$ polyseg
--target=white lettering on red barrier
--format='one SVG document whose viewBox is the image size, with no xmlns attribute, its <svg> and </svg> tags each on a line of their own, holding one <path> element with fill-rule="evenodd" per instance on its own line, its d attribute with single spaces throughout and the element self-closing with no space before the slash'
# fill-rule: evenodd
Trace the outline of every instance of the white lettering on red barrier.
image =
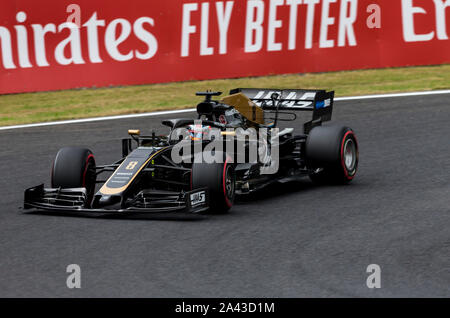
<svg viewBox="0 0 450 318">
<path fill-rule="evenodd" d="M 82 87 L 137 84 L 275 74 L 297 73 L 444 63 L 450 62 L 449 22 L 450 0 L 403 0 L 399 1 L 379 0 L 375 3 L 371 0 L 260 0 L 158 1 L 134 0 L 132 7 L 125 0 L 117 0 L 113 7 L 107 0 L 80 0 L 69 5 L 60 2 L 23 0 L 21 7 L 12 0 L 3 4 L 0 14 L 0 94 L 6 93 Z"/>
</svg>

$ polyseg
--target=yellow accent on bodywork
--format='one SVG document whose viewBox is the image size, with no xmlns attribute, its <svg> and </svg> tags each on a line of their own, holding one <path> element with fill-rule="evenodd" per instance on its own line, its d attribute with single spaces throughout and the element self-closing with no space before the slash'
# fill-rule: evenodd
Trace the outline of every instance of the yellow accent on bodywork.
<svg viewBox="0 0 450 318">
<path fill-rule="evenodd" d="M 234 94 L 225 97 L 220 101 L 226 104 L 232 106 L 250 121 L 257 124 L 264 125 L 265 122 L 264 117 L 264 111 L 248 98 L 248 97 L 241 93 Z"/>
<path fill-rule="evenodd" d="M 221 135 L 224 136 L 236 136 L 236 132 L 234 131 L 221 131 Z"/>
<path fill-rule="evenodd" d="M 140 130 L 138 129 L 130 129 L 129 131 L 128 129 L 128 134 L 131 135 L 140 135 Z"/>
</svg>

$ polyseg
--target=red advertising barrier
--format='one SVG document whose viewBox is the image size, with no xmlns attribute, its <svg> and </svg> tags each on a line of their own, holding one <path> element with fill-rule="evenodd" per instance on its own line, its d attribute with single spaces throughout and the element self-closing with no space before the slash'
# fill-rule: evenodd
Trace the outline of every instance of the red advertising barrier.
<svg viewBox="0 0 450 318">
<path fill-rule="evenodd" d="M 233 1 L 157 0 L 39 0 L 7 0 L 0 3 L 0 94 L 86 87 L 139 84 L 277 74 L 331 71 L 413 65 L 440 64 L 450 62 L 450 0 L 237 0 Z"/>
</svg>

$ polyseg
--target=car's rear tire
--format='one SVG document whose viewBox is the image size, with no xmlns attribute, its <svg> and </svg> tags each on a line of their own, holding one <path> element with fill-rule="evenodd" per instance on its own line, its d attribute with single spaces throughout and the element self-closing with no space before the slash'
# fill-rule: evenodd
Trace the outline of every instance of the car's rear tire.
<svg viewBox="0 0 450 318">
<path fill-rule="evenodd" d="M 313 182 L 323 184 L 344 184 L 353 180 L 357 172 L 359 156 L 357 139 L 354 132 L 351 128 L 343 126 L 332 125 L 328 126 L 319 126 L 312 129 L 307 139 L 306 146 L 306 156 L 309 167 L 318 171 L 310 174 L 310 177 Z"/>
<path fill-rule="evenodd" d="M 51 179 L 52 188 L 86 188 L 89 205 L 92 200 L 94 194 L 96 181 L 96 166 L 94 157 L 91 151 L 88 149 L 73 147 L 67 147 L 59 150 L 54 160 L 52 168 Z"/>
<path fill-rule="evenodd" d="M 234 202 L 235 194 L 235 182 L 236 178 L 235 174 L 234 165 L 230 161 L 232 159 L 224 154 L 224 163 L 208 163 L 204 162 L 196 163 L 194 161 L 192 168 L 191 185 L 192 189 L 202 188 L 206 187 L 209 191 L 209 200 L 210 206 L 209 213 L 219 214 L 228 212 L 231 208 Z"/>
</svg>

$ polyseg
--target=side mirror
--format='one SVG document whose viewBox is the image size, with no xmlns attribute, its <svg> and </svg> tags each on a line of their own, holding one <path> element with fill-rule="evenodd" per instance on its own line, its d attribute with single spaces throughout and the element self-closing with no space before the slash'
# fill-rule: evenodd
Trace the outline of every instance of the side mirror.
<svg viewBox="0 0 450 318">
<path fill-rule="evenodd" d="M 131 129 L 129 131 L 128 129 L 128 134 L 131 136 L 139 136 L 140 134 L 140 130 L 138 129 L 135 130 Z"/>
<path fill-rule="evenodd" d="M 134 129 L 130 129 L 129 128 L 128 133 L 131 137 L 137 144 L 138 148 L 140 145 L 140 140 L 139 138 L 140 134 L 140 130 L 138 129 L 132 130 Z M 130 141 L 131 143 L 131 140 Z M 131 150 L 131 147 L 130 148 Z"/>
</svg>

